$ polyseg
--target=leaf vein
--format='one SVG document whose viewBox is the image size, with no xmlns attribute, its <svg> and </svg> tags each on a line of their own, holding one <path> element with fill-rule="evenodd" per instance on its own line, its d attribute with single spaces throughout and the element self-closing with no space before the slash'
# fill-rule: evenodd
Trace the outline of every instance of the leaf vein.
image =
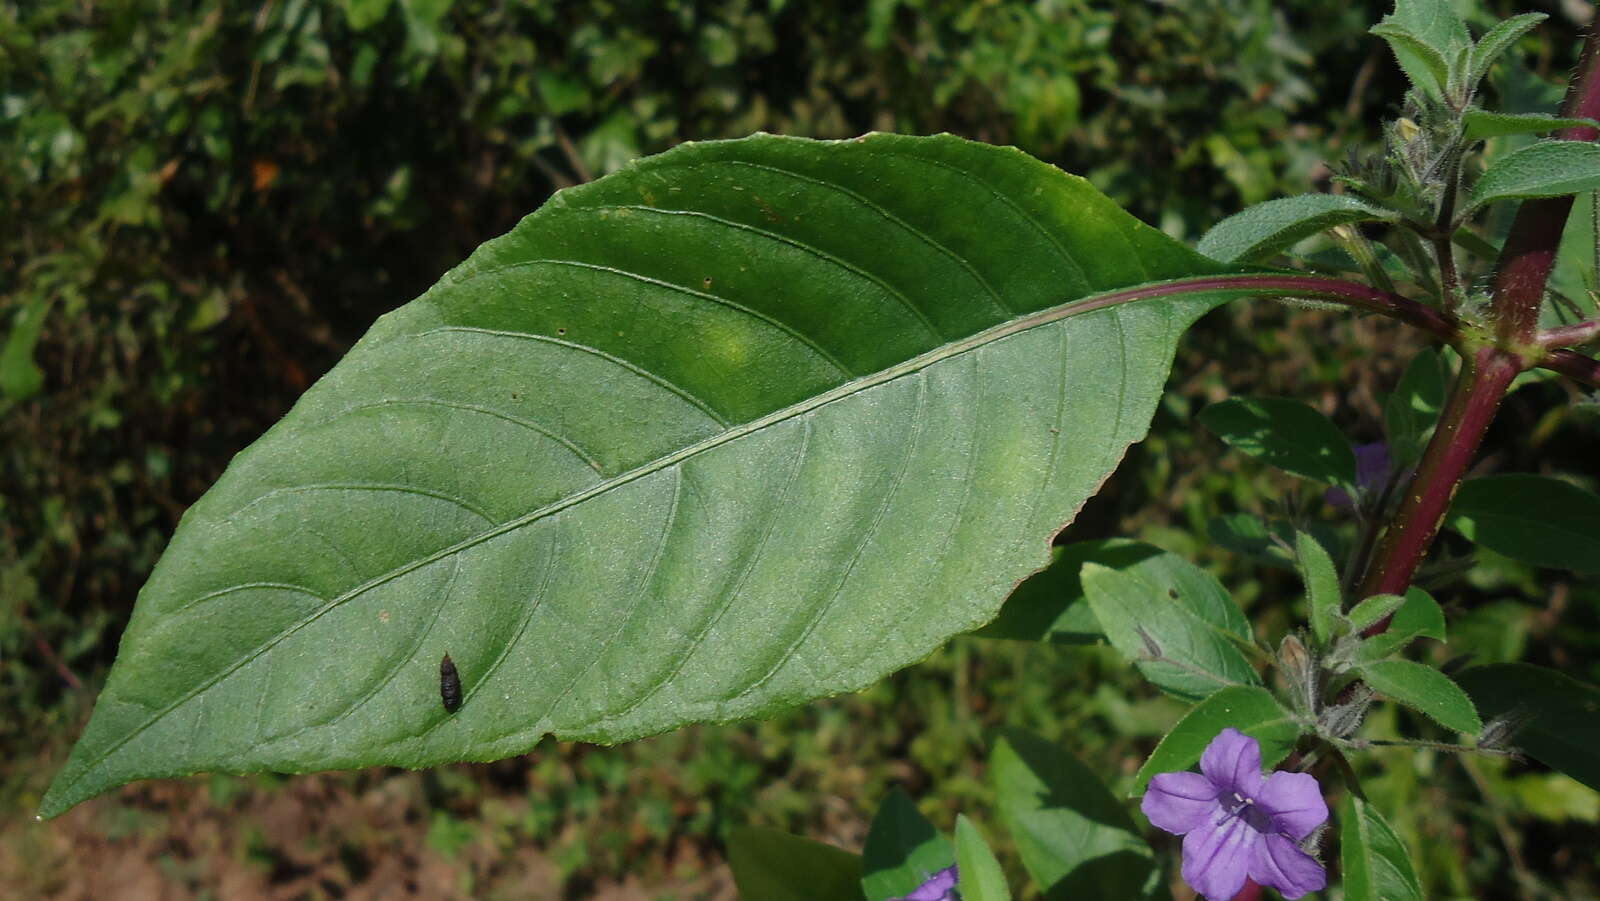
<svg viewBox="0 0 1600 901">
<path fill-rule="evenodd" d="M 580 268 L 619 276 L 712 302 L 744 314 L 783 332 L 802 344 L 848 379 L 857 376 L 852 370 L 813 338 L 795 327 L 772 316 L 723 296 L 667 280 L 648 276 L 625 269 L 575 260 L 551 258 L 541 258 L 511 263 L 476 273 L 459 283 L 464 285 L 483 277 L 519 269 L 545 265 Z"/>
<path fill-rule="evenodd" d="M 436 625 L 452 594 L 461 570 L 461 561 L 459 556 L 452 560 L 453 566 L 450 576 L 437 603 L 433 605 L 433 613 L 424 629 L 418 634 L 401 661 L 392 665 L 380 681 L 360 696 L 347 703 L 344 708 L 329 719 L 320 723 L 306 724 L 290 733 L 273 740 L 274 744 L 285 742 L 313 728 L 335 725 L 345 719 L 381 691 L 409 664 L 415 660 L 417 654 Z"/>
<path fill-rule="evenodd" d="M 306 595 L 327 604 L 330 599 L 318 592 L 309 588 L 291 583 L 264 581 L 253 582 L 239 583 L 207 593 L 191 600 L 171 611 L 169 615 L 175 615 L 183 613 L 206 602 L 235 592 L 257 588 L 278 589 L 292 591 Z"/>
<path fill-rule="evenodd" d="M 569 451 L 597 473 L 604 477 L 606 473 L 601 463 L 590 453 L 570 439 L 532 420 L 512 415 L 490 407 L 432 398 L 394 398 L 349 407 L 314 425 L 322 425 L 352 413 L 368 409 L 396 406 L 433 406 L 476 413 L 493 417 L 526 428 L 550 439 Z"/>
<path fill-rule="evenodd" d="M 801 444 L 794 456 L 794 465 L 775 498 L 757 541 L 746 548 L 742 559 L 736 562 L 739 571 L 735 579 L 726 582 L 712 617 L 692 638 L 690 645 L 670 672 L 636 700 L 606 719 L 615 720 L 627 715 L 652 698 L 668 685 L 688 664 L 723 617 L 733 606 L 760 559 L 779 519 L 788 497 L 804 466 L 813 430 L 810 417 L 801 419 Z"/>
<path fill-rule="evenodd" d="M 1055 248 L 1059 257 L 1070 266 L 1082 281 L 1088 292 L 1095 293 L 1096 288 L 1081 265 L 1055 234 L 1033 215 L 1005 194 L 971 172 L 943 162 L 912 154 L 880 148 L 882 153 L 916 161 L 952 172 L 987 191 L 1043 237 Z"/>
<path fill-rule="evenodd" d="M 801 180 L 844 195 L 858 202 L 958 264 L 984 289 L 992 303 L 1007 319 L 1018 312 L 1009 307 L 1001 296 L 967 259 L 930 234 L 902 219 L 864 195 L 838 184 L 815 178 L 787 168 L 741 160 L 728 160 L 728 164 L 767 171 Z"/>
<path fill-rule="evenodd" d="M 326 491 L 356 491 L 393 492 L 415 495 L 445 501 L 477 516 L 491 526 L 500 525 L 498 521 L 471 503 L 445 492 L 397 483 L 352 483 L 318 483 L 286 487 L 270 490 L 254 498 L 225 517 L 223 522 L 230 522 L 253 506 L 278 496 Z"/>
<path fill-rule="evenodd" d="M 816 257 L 824 262 L 846 270 L 877 285 L 895 299 L 933 337 L 941 343 L 947 340 L 924 311 L 906 295 L 881 277 L 834 254 L 803 241 L 766 229 L 730 220 L 705 212 L 693 210 L 670 210 L 640 205 L 615 205 L 580 208 L 599 211 L 609 209 L 672 216 L 685 216 L 706 220 L 730 228 L 751 233 L 774 241 L 792 246 Z"/>
<path fill-rule="evenodd" d="M 560 706 L 607 653 L 620 635 L 625 631 L 637 612 L 639 603 L 654 580 L 672 532 L 675 526 L 683 492 L 683 482 L 682 465 L 668 469 L 673 475 L 673 487 L 666 520 L 661 530 L 661 535 L 644 576 L 634 591 L 626 614 L 618 618 L 617 624 L 586 666 L 575 676 L 549 704 L 542 719 L 552 721 L 558 716 Z"/>
<path fill-rule="evenodd" d="M 763 675 L 726 701 L 733 703 L 757 690 L 783 669 L 829 613 L 883 521 L 910 469 L 927 417 L 927 380 L 924 371 L 917 372 L 917 397 L 907 449 L 901 460 L 870 525 L 858 542 L 838 581 L 804 628 Z"/>
<path fill-rule="evenodd" d="M 546 335 L 508 330 L 499 330 L 468 326 L 441 326 L 413 334 L 413 338 L 423 338 L 442 333 L 463 333 L 523 339 L 565 347 L 603 359 L 655 384 L 698 409 L 721 428 L 728 428 L 731 424 L 705 401 L 665 378 L 630 361 L 590 346 Z"/>
</svg>

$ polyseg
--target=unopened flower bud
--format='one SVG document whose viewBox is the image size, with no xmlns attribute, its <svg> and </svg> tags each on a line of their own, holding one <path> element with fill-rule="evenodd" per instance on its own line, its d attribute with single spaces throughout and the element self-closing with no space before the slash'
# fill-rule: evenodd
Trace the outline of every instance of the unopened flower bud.
<svg viewBox="0 0 1600 901">
<path fill-rule="evenodd" d="M 1278 668 L 1297 703 L 1305 713 L 1314 715 L 1320 705 L 1320 674 L 1316 659 L 1296 634 L 1285 635 L 1278 649 Z"/>
</svg>

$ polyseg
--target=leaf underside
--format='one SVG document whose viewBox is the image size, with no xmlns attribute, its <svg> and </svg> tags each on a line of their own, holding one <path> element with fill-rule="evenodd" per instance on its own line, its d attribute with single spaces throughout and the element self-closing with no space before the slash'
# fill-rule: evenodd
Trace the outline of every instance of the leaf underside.
<svg viewBox="0 0 1600 901">
<path fill-rule="evenodd" d="M 695 722 L 744 718 L 864 686 L 990 619 L 1014 584 L 1048 562 L 1047 544 L 1147 428 L 1180 333 L 1225 296 L 1194 295 L 1073 314 L 1075 301 L 1122 287 L 1222 270 L 1127 215 L 1086 183 L 1019 153 L 944 136 L 823 142 L 763 136 L 687 145 L 556 197 L 505 236 L 488 242 L 419 299 L 386 316 L 189 510 L 142 593 L 89 726 L 40 806 L 47 817 L 125 781 L 206 771 L 304 771 L 383 764 L 414 767 L 523 754 L 545 734 L 609 744 Z M 452 714 L 440 703 L 439 661 L 448 651 L 462 680 L 462 705 Z"/>
</svg>

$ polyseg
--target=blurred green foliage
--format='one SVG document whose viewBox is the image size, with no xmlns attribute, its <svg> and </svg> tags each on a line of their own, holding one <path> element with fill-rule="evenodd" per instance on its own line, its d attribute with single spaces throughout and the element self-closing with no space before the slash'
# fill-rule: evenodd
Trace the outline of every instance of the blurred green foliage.
<svg viewBox="0 0 1600 901">
<path fill-rule="evenodd" d="M 756 130 L 837 138 L 875 130 L 938 132 L 1015 145 L 1090 180 L 1137 215 L 1186 240 L 1244 204 L 1324 184 L 1329 161 L 1370 140 L 1404 84 L 1380 43 L 1364 34 L 1389 4 L 1248 0 L 1195 4 L 1138 0 L 817 0 L 497 0 L 266 0 L 259 2 L 0 0 L 0 711 L 4 799 L 39 789 L 47 754 L 61 755 L 92 700 L 136 593 L 185 507 L 374 321 L 558 190 L 684 140 L 740 136 Z M 1021 724 L 1072 747 L 1118 783 L 1178 713 L 1102 652 L 961 640 L 930 662 L 865 692 L 758 725 L 694 729 L 606 752 L 563 746 L 489 768 L 444 770 L 428 777 L 428 845 L 448 857 L 477 840 L 546 845 L 575 896 L 646 854 L 667 861 L 683 841 L 714 847 L 730 827 L 758 822 L 846 844 L 890 783 L 906 784 L 942 828 L 962 809 L 991 835 L 980 762 L 989 728 Z M 1204 542 L 1209 518 L 1292 506 L 1295 487 L 1222 450 L 1192 422 L 1198 407 L 1232 393 L 1288 394 L 1310 400 L 1359 440 L 1375 438 L 1385 392 L 1417 344 L 1392 328 L 1244 306 L 1215 315 L 1190 336 L 1152 436 L 1079 519 L 1074 538 L 1132 533 L 1211 566 L 1246 604 L 1292 593 L 1293 574 L 1262 569 Z M 1476 575 L 1472 611 L 1456 626 L 1488 661 L 1530 656 L 1600 682 L 1600 601 L 1593 586 L 1553 589 L 1529 569 L 1501 560 Z M 1515 395 L 1491 447 L 1508 468 L 1595 458 L 1597 416 L 1549 411 L 1568 389 L 1544 382 Z M 1490 766 L 1474 778 L 1443 762 L 1450 779 L 1390 780 L 1382 797 L 1400 805 L 1492 784 L 1513 811 L 1559 830 L 1597 817 L 1543 775 Z M 1430 887 L 1509 885 L 1487 813 L 1464 812 L 1482 846 L 1469 855 L 1414 803 L 1395 825 L 1446 850 L 1419 857 Z M 1560 77 L 1576 46 L 1576 23 L 1557 18 L 1525 43 L 1540 77 Z M 1594 886 L 1595 859 L 1551 861 L 1534 830 L 1526 841 L 1529 866 Z M 1264 632 L 1281 631 L 1289 613 L 1266 603 L 1250 612 Z M 215 804 L 278 784 L 214 782 Z"/>
</svg>

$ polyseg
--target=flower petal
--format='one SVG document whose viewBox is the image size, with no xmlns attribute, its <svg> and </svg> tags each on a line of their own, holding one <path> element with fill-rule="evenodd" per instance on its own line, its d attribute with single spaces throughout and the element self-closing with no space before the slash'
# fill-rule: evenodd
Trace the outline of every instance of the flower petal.
<svg viewBox="0 0 1600 901">
<path fill-rule="evenodd" d="M 1231 727 L 1221 731 L 1206 748 L 1201 759 L 1201 770 L 1215 785 L 1219 792 L 1233 792 L 1244 798 L 1254 798 L 1262 784 L 1260 747 L 1256 740 Z"/>
<path fill-rule="evenodd" d="M 1160 773 L 1151 779 L 1141 804 L 1141 809 L 1152 825 L 1171 833 L 1183 835 L 1202 825 L 1219 819 L 1223 812 L 1217 800 L 1218 790 L 1211 780 L 1201 774 L 1188 772 Z"/>
<path fill-rule="evenodd" d="M 909 894 L 889 901 L 951 901 L 958 879 L 958 870 L 955 864 L 934 873 L 920 886 Z"/>
<path fill-rule="evenodd" d="M 1287 899 L 1297 899 L 1310 892 L 1325 889 L 1327 881 L 1324 866 L 1282 835 L 1267 835 L 1255 845 L 1250 856 L 1248 875 L 1258 883 L 1275 888 Z"/>
<path fill-rule="evenodd" d="M 1296 841 L 1302 840 L 1328 819 L 1329 811 L 1316 779 L 1308 773 L 1273 772 L 1265 781 L 1255 799 L 1260 810 L 1273 818 L 1273 831 L 1284 833 Z"/>
<path fill-rule="evenodd" d="M 1244 885 L 1254 849 L 1263 837 L 1237 816 L 1228 816 L 1222 822 L 1203 826 L 1188 833 L 1183 842 L 1181 875 L 1189 885 L 1210 901 L 1230 901 Z"/>
<path fill-rule="evenodd" d="M 1354 451 L 1357 462 L 1357 487 L 1365 492 L 1379 487 L 1390 475 L 1391 461 L 1386 444 L 1381 441 L 1357 446 Z"/>
</svg>

